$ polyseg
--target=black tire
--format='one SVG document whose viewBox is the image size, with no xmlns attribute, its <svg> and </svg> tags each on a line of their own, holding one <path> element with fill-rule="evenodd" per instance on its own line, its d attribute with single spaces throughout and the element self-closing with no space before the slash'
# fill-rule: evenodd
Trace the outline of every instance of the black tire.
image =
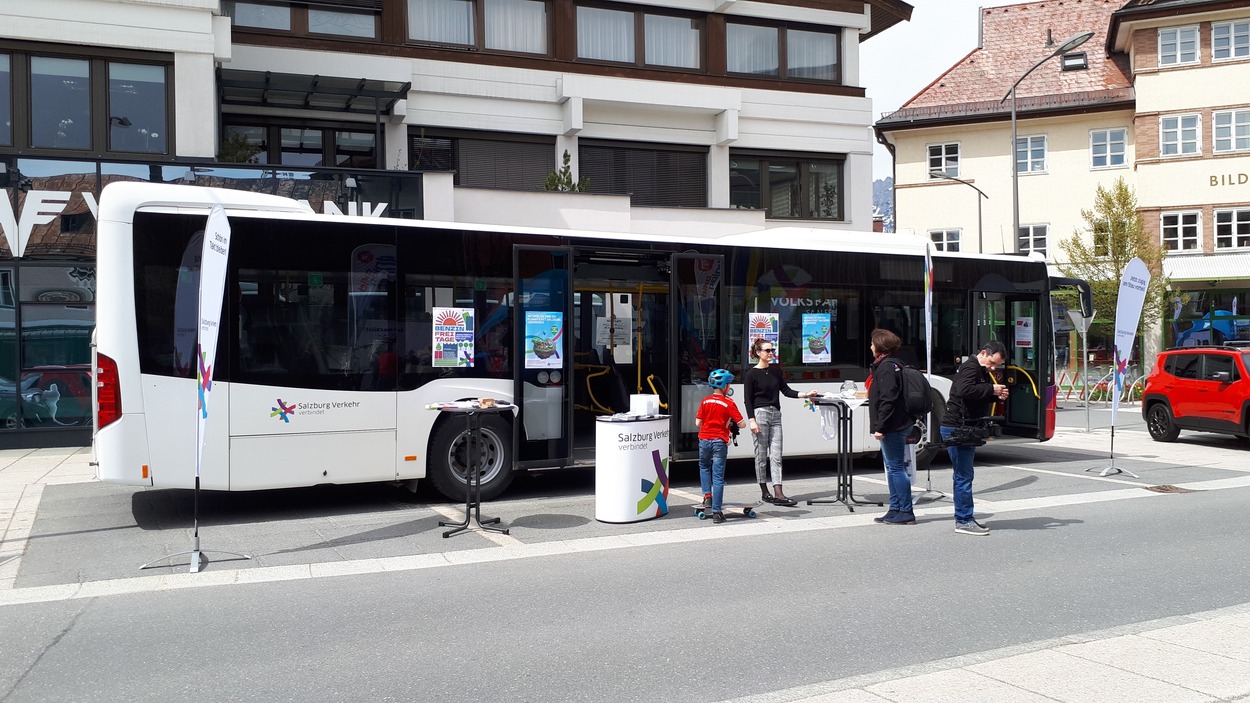
<svg viewBox="0 0 1250 703">
<path fill-rule="evenodd" d="M 1155 441 L 1166 442 L 1172 442 L 1176 440 L 1181 429 L 1176 425 L 1172 412 L 1166 402 L 1155 402 L 1148 408 L 1146 419 L 1147 428 L 1151 436 Z"/>
<path fill-rule="evenodd" d="M 467 434 L 464 419 L 454 415 L 443 420 L 436 429 L 432 438 L 427 466 L 427 479 L 437 492 L 449 499 L 464 502 L 467 496 L 467 472 L 466 468 Z M 485 456 L 484 469 L 481 480 L 481 500 L 490 500 L 499 496 L 513 481 L 512 435 L 510 422 L 490 413 L 481 418 L 482 428 L 479 453 Z"/>
<path fill-rule="evenodd" d="M 928 429 L 928 434 L 925 444 L 916 452 L 916 471 L 928 470 L 935 458 L 944 453 L 942 448 L 937 444 L 941 442 L 940 426 L 944 411 L 944 403 L 938 391 L 933 391 L 933 405 L 931 415 L 931 425 Z"/>
</svg>

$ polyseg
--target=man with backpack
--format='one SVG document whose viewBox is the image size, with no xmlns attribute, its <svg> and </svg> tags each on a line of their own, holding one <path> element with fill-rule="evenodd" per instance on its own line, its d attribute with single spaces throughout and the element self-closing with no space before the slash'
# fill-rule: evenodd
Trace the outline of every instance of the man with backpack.
<svg viewBox="0 0 1250 703">
<path fill-rule="evenodd" d="M 1004 364 L 1008 350 L 1002 342 L 991 340 L 982 347 L 976 355 L 965 360 L 957 370 L 943 415 L 940 431 L 943 439 L 948 441 L 960 426 L 977 419 L 988 416 L 995 400 L 1006 400 L 1009 390 L 1007 386 L 996 382 L 990 372 Z M 972 490 L 975 445 L 948 443 L 947 450 L 953 465 L 953 496 L 955 507 L 956 533 L 977 536 L 989 535 L 989 528 L 975 520 Z"/>
<path fill-rule="evenodd" d="M 901 339 L 891 331 L 879 328 L 872 331 L 870 348 L 874 356 L 869 383 L 870 432 L 879 440 L 886 467 L 890 498 L 888 511 L 882 516 L 874 518 L 875 522 L 894 525 L 916 525 L 912 501 L 911 482 L 907 469 L 906 438 L 916 419 L 908 410 L 903 364 L 894 356 L 901 346 Z"/>
</svg>

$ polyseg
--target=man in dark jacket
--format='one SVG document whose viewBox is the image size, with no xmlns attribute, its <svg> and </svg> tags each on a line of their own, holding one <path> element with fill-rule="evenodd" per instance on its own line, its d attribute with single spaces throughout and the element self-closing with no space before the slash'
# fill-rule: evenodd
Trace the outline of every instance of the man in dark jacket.
<svg viewBox="0 0 1250 703">
<path fill-rule="evenodd" d="M 988 416 L 995 400 L 1006 400 L 1009 388 L 995 382 L 990 372 L 1005 363 L 1006 349 L 1003 343 L 991 340 L 983 346 L 977 355 L 966 360 L 957 370 L 943 416 L 940 431 L 945 441 L 966 421 Z M 971 535 L 989 535 L 989 529 L 975 520 L 972 491 L 975 446 L 964 445 L 946 447 L 954 468 L 953 475 L 956 532 Z"/>
<path fill-rule="evenodd" d="M 871 371 L 869 390 L 869 428 L 875 438 L 879 440 L 886 467 L 890 498 L 889 510 L 884 515 L 873 519 L 877 523 L 904 525 L 916 524 L 913 508 L 910 478 L 907 471 L 908 462 L 905 443 L 907 434 L 915 420 L 907 413 L 902 393 L 903 385 L 901 364 L 894 357 L 901 345 L 901 341 L 893 332 L 883 329 L 874 329 L 870 334 L 871 343 L 870 348 L 874 356 Z"/>
</svg>

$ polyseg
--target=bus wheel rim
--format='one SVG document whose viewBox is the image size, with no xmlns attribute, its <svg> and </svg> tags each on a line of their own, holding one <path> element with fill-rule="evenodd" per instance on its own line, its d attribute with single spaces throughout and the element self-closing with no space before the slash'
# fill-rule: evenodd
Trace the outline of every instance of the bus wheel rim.
<svg viewBox="0 0 1250 703">
<path fill-rule="evenodd" d="M 477 466 L 484 467 L 480 483 L 488 483 L 497 477 L 502 467 L 502 445 L 498 436 L 492 431 L 483 429 L 478 447 L 479 460 Z M 468 466 L 466 461 L 469 444 L 467 432 L 462 432 L 452 444 L 449 450 L 448 464 L 457 480 L 467 483 L 468 473 Z"/>
</svg>

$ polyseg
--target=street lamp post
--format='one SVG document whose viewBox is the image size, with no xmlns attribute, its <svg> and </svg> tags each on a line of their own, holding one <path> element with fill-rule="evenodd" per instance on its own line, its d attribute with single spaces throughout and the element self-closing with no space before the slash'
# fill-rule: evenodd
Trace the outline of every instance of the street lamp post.
<svg viewBox="0 0 1250 703">
<path fill-rule="evenodd" d="M 983 244 L 983 231 L 982 208 L 981 198 L 987 199 L 990 197 L 970 182 L 956 177 L 951 176 L 939 170 L 931 170 L 928 174 L 932 177 L 936 177 L 945 179 L 964 184 L 975 190 L 979 194 L 977 199 L 978 211 L 978 253 L 984 253 Z"/>
<path fill-rule="evenodd" d="M 1000 104 L 1010 98 L 1011 102 L 1011 143 L 1009 155 L 1012 172 L 1013 235 L 1017 238 L 1017 249 L 1020 230 L 1018 180 L 1016 91 L 1019 84 L 1036 69 L 1051 59 L 1074 49 L 1087 41 L 1094 36 L 1094 32 L 1084 32 L 1073 35 L 1060 44 L 1054 51 L 1039 61 L 1016 80 L 1009 91 L 1000 102 Z"/>
</svg>

